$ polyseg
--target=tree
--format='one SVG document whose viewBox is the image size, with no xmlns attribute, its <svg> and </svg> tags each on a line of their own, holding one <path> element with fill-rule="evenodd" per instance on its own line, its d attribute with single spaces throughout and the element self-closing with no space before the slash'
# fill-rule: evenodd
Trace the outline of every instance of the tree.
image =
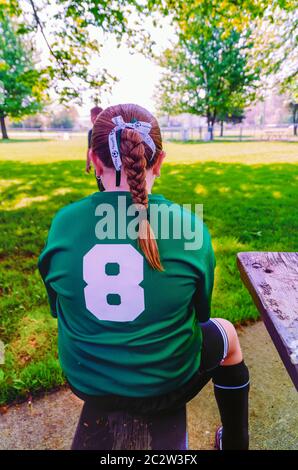
<svg viewBox="0 0 298 470">
<path fill-rule="evenodd" d="M 43 128 L 45 120 L 44 115 L 40 114 L 36 114 L 26 118 L 25 120 L 14 122 L 12 123 L 12 127 L 19 127 L 35 129 L 39 129 L 39 130 Z"/>
<path fill-rule="evenodd" d="M 198 17 L 205 18 L 206 24 L 216 18 L 217 26 L 224 29 L 228 34 L 231 30 L 235 29 L 240 32 L 252 26 L 252 24 L 267 17 L 271 14 L 272 16 L 277 11 L 282 11 L 288 13 L 297 10 L 297 0 L 204 0 L 153 0 L 148 4 L 152 4 L 152 8 L 160 10 L 164 15 L 173 14 L 173 20 L 179 27 L 181 31 L 188 29 L 189 24 L 193 19 Z"/>
<path fill-rule="evenodd" d="M 151 47 L 150 35 L 143 29 L 143 19 L 149 11 L 149 6 L 141 0 L 115 0 L 111 1 L 103 0 L 49 0 L 7 0 L 3 2 L 0 1 L 0 19 L 9 16 L 18 19 L 19 24 L 18 31 L 19 36 L 30 33 L 43 41 L 47 48 L 49 54 L 46 60 L 47 70 L 51 83 L 52 90 L 55 91 L 61 103 L 67 103 L 71 101 L 81 103 L 81 97 L 82 91 L 93 90 L 93 101 L 99 100 L 102 94 L 110 91 L 116 77 L 110 74 L 106 68 L 100 67 L 95 67 L 94 58 L 99 58 L 103 44 L 107 39 L 104 33 L 113 33 L 119 43 L 124 40 L 128 42 L 131 49 L 146 49 Z"/>
<path fill-rule="evenodd" d="M 229 113 L 225 113 L 223 114 L 219 113 L 217 120 L 220 124 L 220 137 L 223 137 L 223 128 L 224 122 L 228 123 L 237 124 L 241 123 L 245 117 L 245 114 L 243 109 L 239 108 L 235 108 L 235 109 L 230 111 Z"/>
<path fill-rule="evenodd" d="M 254 41 L 253 60 L 262 71 L 262 78 L 263 82 L 267 82 L 267 86 L 273 89 L 279 88 L 280 93 L 287 93 L 288 90 L 297 83 L 298 75 L 298 44 L 297 40 L 298 20 L 298 11 L 296 2 L 286 2 L 286 9 L 272 5 L 267 9 L 265 14 L 261 20 L 257 21 L 252 30 L 252 37 Z"/>
<path fill-rule="evenodd" d="M 227 105 L 226 109 L 219 110 L 216 121 L 220 123 L 221 130 L 220 131 L 220 136 L 223 137 L 223 126 L 224 122 L 228 123 L 237 124 L 241 123 L 245 117 L 245 108 L 247 104 L 244 97 L 240 94 L 235 93 L 231 97 L 230 101 Z"/>
<path fill-rule="evenodd" d="M 206 117 L 211 140 L 213 137 L 213 126 L 218 117 L 232 114 L 236 108 L 243 108 L 254 99 L 258 76 L 258 70 L 254 70 L 248 67 L 249 50 L 253 46 L 249 39 L 250 32 L 241 33 L 232 29 L 227 36 L 224 30 L 212 25 L 206 26 L 204 19 L 197 18 L 190 26 L 192 34 L 187 30 L 180 34 L 179 42 L 171 49 L 166 50 L 160 60 L 160 65 L 166 69 L 162 76 L 157 95 L 161 110 L 175 114 L 185 112 L 193 114 L 202 115 Z"/>
<path fill-rule="evenodd" d="M 293 130 L 294 135 L 297 136 L 298 124 L 298 82 L 292 82 L 291 80 L 291 82 L 287 88 L 287 93 L 288 97 L 287 101 L 288 107 L 292 114 Z"/>
<path fill-rule="evenodd" d="M 0 22 L 0 117 L 2 136 L 3 140 L 8 138 L 5 120 L 7 116 L 18 119 L 24 116 L 34 114 L 42 108 L 44 102 L 47 97 L 46 90 L 48 85 L 48 81 L 42 71 L 38 71 L 33 56 L 30 43 L 25 44 L 21 42 L 20 38 L 16 33 L 17 25 L 8 19 L 2 19 Z"/>
<path fill-rule="evenodd" d="M 297 0 L 177 0 L 165 0 L 160 2 L 164 7 L 160 7 L 164 14 L 171 13 L 178 28 L 183 34 L 192 35 L 189 25 L 198 17 L 205 18 L 205 25 L 212 25 L 224 29 L 227 36 L 232 29 L 242 32 L 249 28 L 251 31 L 254 44 L 254 62 L 262 71 L 263 78 L 270 76 L 270 81 L 274 78 L 273 88 L 277 83 L 283 93 L 288 85 L 297 79 L 298 71 L 298 45 L 297 40 L 298 18 Z"/>
<path fill-rule="evenodd" d="M 298 118 L 298 102 L 291 102 L 289 106 L 291 111 L 292 111 L 293 123 L 293 131 L 295 136 L 297 136 Z"/>
<path fill-rule="evenodd" d="M 100 56 L 102 44 L 106 39 L 103 33 L 113 33 L 120 42 L 126 41 L 130 49 L 133 49 L 151 54 L 153 42 L 144 26 L 146 17 L 150 14 L 153 23 L 163 25 L 160 16 L 153 16 L 156 12 L 165 16 L 170 15 L 180 32 L 191 34 L 188 24 L 197 18 L 204 18 L 206 25 L 214 24 L 228 35 L 233 29 L 239 32 L 256 25 L 258 21 L 266 19 L 266 15 L 273 18 L 276 11 L 293 12 L 297 9 L 295 0 L 151 0 L 115 0 L 111 1 L 99 0 L 37 0 L 0 0 L 0 19 L 9 16 L 17 17 L 21 22 L 17 31 L 21 35 L 29 31 L 42 37 L 49 50 L 48 69 L 53 87 L 60 97 L 60 101 L 67 103 L 70 99 L 80 101 L 82 89 L 94 90 L 93 98 L 100 98 L 101 93 L 110 91 L 115 78 L 104 68 L 95 70 L 94 63 L 90 69 L 92 58 Z M 277 50 L 284 40 L 277 35 L 274 41 Z M 295 24 L 293 28 L 288 30 L 295 38 Z M 290 47 L 295 47 L 295 40 Z"/>
<path fill-rule="evenodd" d="M 78 117 L 78 113 L 75 107 L 70 107 L 67 109 L 62 109 L 57 113 L 52 114 L 52 117 L 50 121 L 50 126 L 54 128 L 71 129 L 74 127 L 77 121 Z"/>
</svg>

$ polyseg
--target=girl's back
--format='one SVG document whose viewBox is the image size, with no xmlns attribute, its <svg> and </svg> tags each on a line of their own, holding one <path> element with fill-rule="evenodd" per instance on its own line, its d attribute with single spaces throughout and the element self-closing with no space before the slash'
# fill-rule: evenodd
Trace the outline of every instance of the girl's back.
<svg viewBox="0 0 298 470">
<path fill-rule="evenodd" d="M 157 239 L 162 270 L 153 270 L 141 250 L 137 238 L 137 219 L 130 193 L 125 191 L 113 191 L 93 194 L 62 209 L 53 220 L 46 247 L 40 258 L 39 267 L 48 290 L 53 315 L 58 316 L 59 334 L 59 355 L 62 366 L 70 383 L 81 392 L 92 395 L 115 394 L 129 396 L 148 396 L 166 393 L 186 383 L 199 367 L 201 346 L 201 330 L 198 321 L 206 321 L 210 315 L 210 300 L 213 283 L 214 257 L 208 232 L 196 215 L 167 200 L 161 195 L 149 195 L 148 214 Z M 194 238 L 201 232 L 203 242 L 199 248 L 193 249 L 189 235 L 189 227 L 195 227 Z M 184 234 L 184 227 L 188 228 L 187 239 Z M 181 236 L 177 237 L 180 228 Z"/>
</svg>

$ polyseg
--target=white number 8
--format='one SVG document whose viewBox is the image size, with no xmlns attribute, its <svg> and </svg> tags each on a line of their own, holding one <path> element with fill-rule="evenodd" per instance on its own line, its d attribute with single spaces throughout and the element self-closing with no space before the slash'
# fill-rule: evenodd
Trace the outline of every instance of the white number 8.
<svg viewBox="0 0 298 470">
<path fill-rule="evenodd" d="M 144 260 L 142 256 L 133 246 L 126 244 L 97 244 L 83 257 L 83 274 L 84 280 L 87 284 L 84 290 L 86 308 L 100 320 L 121 322 L 132 321 L 138 317 L 144 310 L 144 289 L 139 285 L 143 279 L 143 268 Z M 119 268 L 117 274 L 108 274 L 107 269 L 108 265 L 115 265 Z M 121 301 L 116 304 L 110 304 L 108 297 L 114 294 Z"/>
</svg>

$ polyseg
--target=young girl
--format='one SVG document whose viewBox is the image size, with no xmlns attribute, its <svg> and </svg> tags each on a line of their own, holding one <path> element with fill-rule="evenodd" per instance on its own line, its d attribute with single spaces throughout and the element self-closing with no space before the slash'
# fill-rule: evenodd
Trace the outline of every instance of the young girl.
<svg viewBox="0 0 298 470">
<path fill-rule="evenodd" d="M 157 120 L 144 108 L 131 104 L 107 107 L 97 118 L 92 133 L 92 158 L 96 173 L 103 181 L 105 192 L 97 192 L 60 210 L 53 220 L 46 246 L 39 259 L 39 268 L 48 293 L 52 314 L 58 318 L 59 359 L 73 392 L 85 401 L 85 408 L 123 410 L 147 414 L 181 406 L 190 400 L 212 379 L 214 384 L 214 392 L 221 416 L 222 426 L 216 431 L 216 446 L 220 449 L 248 449 L 248 402 L 249 380 L 248 369 L 244 363 L 236 331 L 231 323 L 221 318 L 210 319 L 210 305 L 215 263 L 214 255 L 207 227 L 203 224 L 203 243 L 199 249 L 187 249 L 183 235 L 177 237 L 170 226 L 167 238 L 152 231 L 151 208 L 170 208 L 170 222 L 176 223 L 179 217 L 185 222 L 197 221 L 196 215 L 169 201 L 161 195 L 150 194 L 155 178 L 159 176 L 165 154 L 162 148 L 161 132 Z M 135 204 L 140 217 L 135 225 L 138 239 L 128 234 L 133 222 L 131 204 Z M 128 216 L 124 218 L 123 206 Z M 161 231 L 164 222 L 161 217 Z"/>
</svg>

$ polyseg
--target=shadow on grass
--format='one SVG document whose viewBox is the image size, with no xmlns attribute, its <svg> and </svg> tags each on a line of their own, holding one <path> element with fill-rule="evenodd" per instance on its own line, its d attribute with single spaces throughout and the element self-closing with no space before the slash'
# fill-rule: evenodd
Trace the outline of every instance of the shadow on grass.
<svg viewBox="0 0 298 470">
<path fill-rule="evenodd" d="M 37 258 L 44 244 L 52 217 L 58 209 L 97 190 L 94 175 L 84 175 L 84 162 L 75 160 L 55 162 L 42 165 L 0 161 L 0 168 L 2 189 L 1 193 L 0 272 L 1 297 L 0 304 L 0 337 L 7 345 L 7 360 L 4 368 L 5 378 L 0 387 L 0 403 L 33 390 L 47 389 L 60 384 L 63 380 L 57 359 L 56 332 L 56 322 L 49 317 L 46 295 L 36 267 Z M 249 165 L 209 162 L 184 165 L 180 164 L 164 164 L 162 175 L 157 181 L 153 190 L 178 203 L 204 203 L 204 219 L 211 232 L 217 260 L 216 279 L 213 300 L 213 315 L 225 317 L 236 323 L 256 318 L 258 314 L 240 280 L 235 261 L 236 252 L 249 250 L 290 251 L 297 249 L 298 220 L 297 213 L 297 166 L 289 164 Z"/>
<path fill-rule="evenodd" d="M 162 193 L 168 198 L 180 203 L 204 203 L 204 218 L 209 223 L 213 237 L 233 236 L 241 242 L 253 241 L 257 243 L 256 248 L 269 248 L 273 243 L 281 246 L 284 239 L 289 240 L 284 247 L 290 249 L 289 243 L 294 243 L 296 234 L 294 230 L 297 226 L 296 208 L 297 196 L 297 176 L 294 165 L 287 164 L 258 165 L 254 166 L 210 162 L 184 165 L 180 164 L 164 164 L 162 171 L 162 177 L 156 181 L 154 192 Z M 38 165 L 1 161 L 0 168 L 2 179 L 2 222 L 8 236 L 4 237 L 1 253 L 5 258 L 11 253 L 36 254 L 36 248 L 42 246 L 45 233 L 55 212 L 61 207 L 98 190 L 93 175 L 85 176 L 82 161 L 64 161 Z M 33 222 L 33 233 L 27 237 L 22 231 L 27 231 Z M 262 232 L 258 238 L 249 235 L 257 232 Z M 23 233 L 21 241 L 19 237 Z"/>
</svg>

